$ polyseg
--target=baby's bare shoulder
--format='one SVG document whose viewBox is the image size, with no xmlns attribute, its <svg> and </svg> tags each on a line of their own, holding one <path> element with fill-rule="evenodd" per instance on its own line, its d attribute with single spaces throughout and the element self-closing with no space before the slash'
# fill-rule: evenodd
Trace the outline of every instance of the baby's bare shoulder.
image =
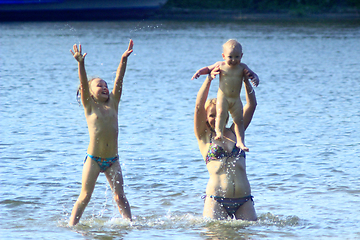
<svg viewBox="0 0 360 240">
<path fill-rule="evenodd" d="M 224 61 L 220 61 L 216 62 L 208 67 L 213 68 L 214 68 L 218 66 L 222 67 L 220 66 L 224 65 Z"/>
<path fill-rule="evenodd" d="M 226 63 L 224 61 L 220 61 L 216 63 L 216 66 L 219 66 L 220 68 L 221 69 L 226 66 Z"/>
<path fill-rule="evenodd" d="M 239 65 L 239 67 L 244 68 L 242 69 L 247 68 L 247 65 L 246 64 L 241 62 Z"/>
</svg>

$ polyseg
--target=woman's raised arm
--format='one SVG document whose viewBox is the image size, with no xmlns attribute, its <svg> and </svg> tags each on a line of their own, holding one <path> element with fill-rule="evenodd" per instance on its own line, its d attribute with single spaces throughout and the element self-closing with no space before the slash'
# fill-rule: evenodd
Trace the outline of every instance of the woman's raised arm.
<svg viewBox="0 0 360 240">
<path fill-rule="evenodd" d="M 211 81 L 220 73 L 220 69 L 217 65 L 217 67 L 213 69 L 209 75 L 208 74 L 206 78 L 199 91 L 198 92 L 196 100 L 194 115 L 194 132 L 197 139 L 201 139 L 206 129 L 206 125 L 207 117 L 205 108 L 205 104 L 207 99 L 211 83 Z"/>
</svg>

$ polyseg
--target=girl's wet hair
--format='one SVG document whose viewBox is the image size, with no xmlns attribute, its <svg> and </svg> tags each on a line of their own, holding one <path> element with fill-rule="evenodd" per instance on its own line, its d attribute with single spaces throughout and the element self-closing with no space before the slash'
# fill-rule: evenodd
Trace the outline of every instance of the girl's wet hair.
<svg viewBox="0 0 360 240">
<path fill-rule="evenodd" d="M 79 107 L 81 104 L 81 86 L 82 88 L 81 84 L 78 86 L 76 98 L 78 103 L 79 103 Z M 91 82 L 94 80 L 100 78 L 98 77 L 93 77 L 89 80 L 88 81 L 89 88 L 90 88 Z"/>
</svg>

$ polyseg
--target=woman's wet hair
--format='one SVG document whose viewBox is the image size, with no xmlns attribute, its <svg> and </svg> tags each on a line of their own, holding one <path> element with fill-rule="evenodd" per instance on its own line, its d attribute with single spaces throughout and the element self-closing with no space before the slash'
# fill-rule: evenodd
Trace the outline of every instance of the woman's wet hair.
<svg viewBox="0 0 360 240">
<path fill-rule="evenodd" d="M 217 100 L 217 98 L 213 98 L 211 99 L 210 99 L 205 102 L 205 106 L 203 107 L 205 107 L 205 111 L 207 111 L 210 106 L 212 105 L 216 106 Z M 227 124 L 229 120 L 229 113 L 227 112 L 226 122 L 225 123 Z M 207 123 L 208 125 L 208 122 Z"/>
</svg>

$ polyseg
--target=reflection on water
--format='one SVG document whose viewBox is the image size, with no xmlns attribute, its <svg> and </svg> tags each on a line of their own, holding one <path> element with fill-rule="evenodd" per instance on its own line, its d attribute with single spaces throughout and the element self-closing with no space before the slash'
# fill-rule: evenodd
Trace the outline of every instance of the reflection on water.
<svg viewBox="0 0 360 240">
<path fill-rule="evenodd" d="M 0 224 L 9 239 L 21 239 L 31 233 L 32 238 L 87 239 L 128 239 L 151 238 L 176 239 L 215 239 L 324 238 L 336 236 L 358 237 L 359 203 L 358 159 L 360 154 L 359 122 L 360 68 L 359 52 L 360 26 L 358 22 L 298 22 L 278 23 L 131 21 L 127 22 L 1 23 L 0 80 L 0 159 Z M 195 98 L 204 78 L 190 81 L 194 71 L 221 59 L 221 45 L 230 38 L 236 38 L 243 44 L 244 60 L 261 78 L 260 86 L 255 90 L 258 101 L 257 111 L 246 135 L 247 144 L 251 150 L 247 156 L 247 170 L 259 218 L 257 222 L 235 221 L 210 221 L 202 218 L 203 200 L 208 174 L 193 134 L 193 114 Z M 121 219 L 104 176 L 100 176 L 91 200 L 78 227 L 68 228 L 67 222 L 73 205 L 80 191 L 82 165 L 88 142 L 88 133 L 82 107 L 78 106 L 75 95 L 78 84 L 77 65 L 69 51 L 73 44 L 81 43 L 85 52 L 87 73 L 91 76 L 100 76 L 112 86 L 119 60 L 131 37 L 134 41 L 134 52 L 129 59 L 119 113 L 119 152 L 124 176 L 126 193 L 132 208 L 134 222 L 128 222 Z M 210 97 L 216 97 L 216 79 L 210 91 Z"/>
</svg>

